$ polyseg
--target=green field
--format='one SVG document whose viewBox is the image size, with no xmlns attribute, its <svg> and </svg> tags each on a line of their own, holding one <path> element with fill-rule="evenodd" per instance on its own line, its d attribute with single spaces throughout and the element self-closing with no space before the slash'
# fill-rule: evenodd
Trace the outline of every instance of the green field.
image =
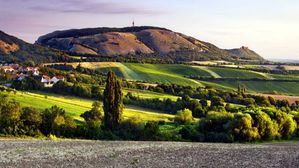
<svg viewBox="0 0 299 168">
<path fill-rule="evenodd" d="M 96 69 L 102 72 L 107 72 L 110 70 L 114 71 L 118 76 L 129 80 L 140 81 L 151 83 L 169 83 L 181 85 L 197 87 L 200 86 L 210 86 L 227 90 L 236 90 L 239 84 L 244 84 L 248 88 L 250 92 L 269 93 L 275 93 L 291 95 L 299 95 L 299 83 L 296 81 L 288 82 L 274 81 L 270 81 L 271 79 L 290 80 L 299 80 L 299 76 L 293 75 L 281 75 L 265 73 L 242 69 L 206 66 L 195 66 L 179 64 L 151 64 L 129 63 L 105 62 L 98 62 L 94 63 L 82 63 L 87 68 Z M 236 81 L 199 81 L 188 78 L 188 76 L 195 76 L 219 78 L 236 78 Z M 169 95 L 156 95 L 136 92 L 140 97 L 147 98 L 170 98 L 175 101 L 176 97 L 169 97 Z M 237 79 L 249 79 L 256 78 L 269 80 L 267 81 L 238 81 Z"/>
<path fill-rule="evenodd" d="M 252 92 L 263 93 L 279 94 L 288 95 L 299 95 L 299 83 L 297 82 L 288 82 L 270 81 L 218 81 L 214 83 L 210 82 L 201 82 L 203 83 L 210 86 L 214 87 L 221 88 L 229 90 L 232 90 L 236 88 L 240 85 L 245 85 L 247 89 Z"/>
<path fill-rule="evenodd" d="M 144 99 L 149 99 L 147 98 L 153 99 L 157 98 L 161 100 L 165 99 L 169 99 L 168 98 L 174 101 L 175 101 L 180 97 L 176 96 L 162 93 L 153 92 L 145 90 L 132 89 L 124 88 L 123 89 L 123 94 L 125 95 L 129 92 L 133 94 L 135 96 L 137 96 Z"/>
<path fill-rule="evenodd" d="M 36 93 L 27 93 L 17 92 L 16 94 L 12 93 L 9 93 L 9 97 L 16 100 L 18 102 L 23 106 L 34 107 L 40 110 L 44 110 L 45 108 L 49 108 L 52 106 L 56 105 L 66 110 L 67 113 L 72 116 L 76 119 L 81 121 L 83 120 L 80 116 L 81 114 L 90 109 L 93 102 L 93 100 L 79 98 L 67 96 L 63 96 L 54 94 Z M 145 121 L 164 121 L 168 122 L 172 120 L 174 116 L 173 115 L 165 114 L 147 109 L 145 109 L 133 106 L 126 106 L 123 115 L 124 119 L 129 118 L 137 117 Z"/>
<path fill-rule="evenodd" d="M 248 78 L 253 78 L 268 79 L 267 74 L 252 71 L 237 69 L 233 68 L 229 68 L 213 67 L 208 67 L 208 69 L 223 78 L 243 78 L 247 79 Z"/>
<path fill-rule="evenodd" d="M 208 72 L 194 67 L 185 65 L 169 64 L 146 64 L 126 63 L 118 63 L 113 67 L 99 67 L 95 69 L 103 72 L 107 72 L 110 70 L 114 71 L 119 77 L 123 77 L 130 80 L 141 81 L 152 83 L 173 83 L 181 85 L 188 85 L 196 87 L 198 86 L 202 86 L 202 84 L 194 80 L 187 78 L 186 76 L 194 75 L 199 76 L 197 75 L 204 76 L 212 76 Z"/>
</svg>

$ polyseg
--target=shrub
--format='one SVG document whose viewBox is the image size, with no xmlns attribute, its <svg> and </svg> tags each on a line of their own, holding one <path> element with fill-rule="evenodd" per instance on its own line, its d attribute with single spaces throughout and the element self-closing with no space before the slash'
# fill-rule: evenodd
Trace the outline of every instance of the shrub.
<svg viewBox="0 0 299 168">
<path fill-rule="evenodd" d="M 100 128 L 99 127 L 103 119 L 103 117 L 102 112 L 100 108 L 101 108 L 100 102 L 94 102 L 92 106 L 92 109 L 80 115 L 85 120 L 88 127 L 92 129 L 96 128 Z"/>
<path fill-rule="evenodd" d="M 72 118 L 67 116 L 65 110 L 56 106 L 54 106 L 48 109 L 45 109 L 43 113 L 42 114 L 42 119 L 41 130 L 44 135 L 47 135 L 52 134 L 58 136 L 62 136 L 67 134 L 68 135 L 69 135 L 69 131 L 67 130 L 75 128 L 75 124 Z"/>
<path fill-rule="evenodd" d="M 279 128 L 279 132 L 284 139 L 288 139 L 293 136 L 297 128 L 297 124 L 294 120 L 292 116 L 287 114 L 288 113 L 282 112 L 278 112 L 277 115 L 277 121 Z"/>
<path fill-rule="evenodd" d="M 8 101 L 7 97 L 3 96 L 0 96 L 0 128 L 1 128 L 3 133 L 8 134 L 17 135 L 19 130 L 20 124 L 21 111 L 21 107 L 19 103 L 15 102 L 14 100 L 10 101 Z"/>
<path fill-rule="evenodd" d="M 175 122 L 182 124 L 187 124 L 192 122 L 193 120 L 192 111 L 189 110 L 189 109 L 186 109 L 178 111 L 175 117 Z"/>
<path fill-rule="evenodd" d="M 197 130 L 195 125 L 187 125 L 183 127 L 179 132 L 180 133 L 182 138 L 185 140 L 197 141 L 201 141 L 203 140 L 203 136 L 197 131 L 199 130 Z"/>
<path fill-rule="evenodd" d="M 37 109 L 29 107 L 26 107 L 22 109 L 21 119 L 23 130 L 24 131 L 26 135 L 33 136 L 38 135 L 40 134 L 39 129 L 40 126 L 42 122 L 42 118 L 39 111 Z"/>
</svg>

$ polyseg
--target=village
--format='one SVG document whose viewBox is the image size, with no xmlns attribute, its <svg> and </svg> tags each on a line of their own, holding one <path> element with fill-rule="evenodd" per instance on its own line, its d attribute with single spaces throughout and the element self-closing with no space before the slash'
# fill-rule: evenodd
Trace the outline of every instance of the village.
<svg viewBox="0 0 299 168">
<path fill-rule="evenodd" d="M 4 84 L 6 86 L 10 87 L 11 85 L 11 81 L 16 80 L 21 81 L 30 76 L 35 78 L 36 79 L 41 82 L 44 87 L 51 87 L 55 84 L 60 81 L 64 81 L 65 80 L 63 76 L 58 75 L 52 76 L 50 76 L 46 74 L 41 74 L 39 70 L 40 70 L 40 68 L 36 66 L 22 66 L 18 64 L 0 64 L 0 76 L 6 76 L 6 83 L 1 83 Z"/>
</svg>

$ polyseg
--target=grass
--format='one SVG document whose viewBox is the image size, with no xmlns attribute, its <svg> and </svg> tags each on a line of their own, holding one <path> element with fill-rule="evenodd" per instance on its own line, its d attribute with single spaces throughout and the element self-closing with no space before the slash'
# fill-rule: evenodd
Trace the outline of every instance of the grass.
<svg viewBox="0 0 299 168">
<path fill-rule="evenodd" d="M 255 78 L 266 79 L 268 78 L 266 74 L 261 73 L 247 70 L 236 69 L 232 68 L 227 68 L 213 67 L 209 67 L 207 68 L 217 74 L 223 78 Z"/>
<path fill-rule="evenodd" d="M 196 87 L 203 86 L 210 86 L 226 90 L 236 90 L 239 84 L 245 84 L 250 92 L 261 93 L 278 93 L 290 95 L 299 95 L 298 82 L 263 81 L 215 81 L 199 81 L 190 79 L 186 76 L 196 76 L 220 78 L 231 78 L 250 79 L 254 78 L 267 79 L 299 80 L 299 76 L 293 75 L 281 75 L 265 73 L 242 69 L 217 67 L 203 66 L 195 66 L 179 64 L 151 64 L 129 63 L 107 62 L 96 62 L 92 63 L 82 63 L 81 66 L 92 69 L 96 69 L 106 73 L 110 70 L 114 71 L 118 76 L 129 80 L 140 81 L 144 81 L 150 83 L 156 83 L 173 84 Z M 161 94 L 144 93 L 137 91 L 132 91 L 128 90 L 125 94 L 130 91 L 143 98 L 170 98 L 175 101 L 177 98 L 169 95 Z"/>
<path fill-rule="evenodd" d="M 54 94 L 38 93 L 29 93 L 17 92 L 16 94 L 12 93 L 9 93 L 9 97 L 16 100 L 18 102 L 23 106 L 34 107 L 40 110 L 44 110 L 45 108 L 49 108 L 56 105 L 66 110 L 66 112 L 77 120 L 81 121 L 83 120 L 80 116 L 81 114 L 90 109 L 93 102 L 93 100 L 77 98 L 78 97 L 64 96 Z M 138 117 L 144 121 L 163 121 L 170 122 L 174 117 L 173 115 L 165 114 L 155 111 L 132 106 L 126 106 L 123 115 L 125 119 L 134 117 Z"/>
<path fill-rule="evenodd" d="M 133 94 L 135 96 L 139 96 L 137 97 L 143 98 L 145 99 L 150 98 L 152 99 L 157 98 L 161 100 L 165 99 L 169 99 L 168 98 L 174 101 L 175 101 L 180 97 L 176 96 L 175 96 L 168 94 L 153 92 L 145 90 L 131 89 L 124 88 L 123 91 L 124 95 L 125 95 L 129 92 Z"/>
<path fill-rule="evenodd" d="M 236 88 L 240 85 L 245 85 L 249 91 L 253 92 L 262 93 L 280 94 L 293 95 L 299 95 L 299 83 L 297 82 L 289 82 L 269 81 L 219 81 L 218 80 L 217 85 L 214 83 L 206 83 L 204 84 L 209 84 L 212 86 L 220 88 L 226 88 L 231 89 Z"/>
<path fill-rule="evenodd" d="M 96 68 L 99 70 L 103 72 L 108 72 L 106 71 L 111 70 L 115 72 L 119 77 L 123 77 L 130 80 L 141 81 L 143 81 L 151 83 L 164 83 L 168 84 L 172 83 L 180 85 L 186 85 L 195 87 L 202 86 L 202 84 L 194 80 L 187 78 L 186 76 L 194 75 L 199 76 L 197 75 L 204 76 L 211 76 L 210 73 L 209 73 L 204 70 L 199 69 L 191 66 L 174 64 L 145 64 L 129 63 L 125 63 L 121 64 L 119 63 L 118 62 L 117 67 L 112 67 L 108 68 L 106 67 L 100 68 L 102 67 Z"/>
</svg>

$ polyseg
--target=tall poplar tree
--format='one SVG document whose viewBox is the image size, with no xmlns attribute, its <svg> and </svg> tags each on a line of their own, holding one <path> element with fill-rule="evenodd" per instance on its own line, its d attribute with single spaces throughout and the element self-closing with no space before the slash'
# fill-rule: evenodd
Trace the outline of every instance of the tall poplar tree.
<svg viewBox="0 0 299 168">
<path fill-rule="evenodd" d="M 123 97 L 122 92 L 121 85 L 120 81 L 117 80 L 115 73 L 110 71 L 108 74 L 107 78 L 106 85 L 104 92 L 104 101 L 103 99 L 104 107 L 104 123 L 106 128 L 111 129 L 115 129 L 119 124 L 121 119 L 121 115 L 123 110 Z"/>
</svg>

